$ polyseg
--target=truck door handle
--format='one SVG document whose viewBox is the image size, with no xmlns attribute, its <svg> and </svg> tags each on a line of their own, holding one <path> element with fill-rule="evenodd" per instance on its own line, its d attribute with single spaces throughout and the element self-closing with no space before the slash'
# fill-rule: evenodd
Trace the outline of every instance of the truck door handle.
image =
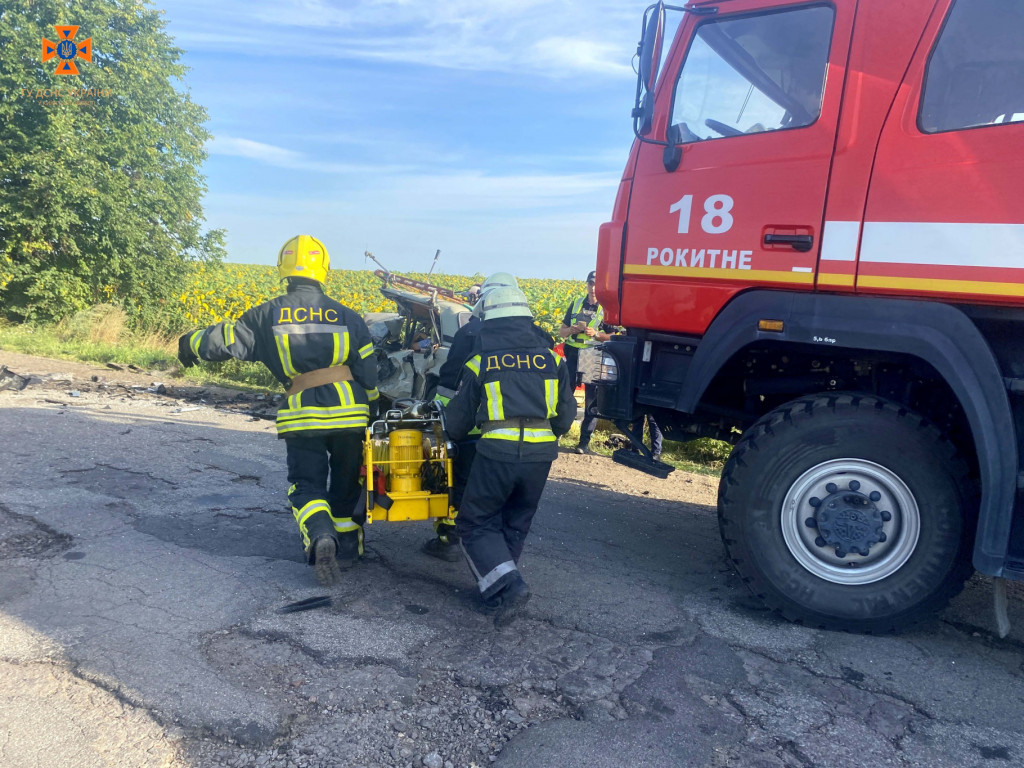
<svg viewBox="0 0 1024 768">
<path fill-rule="evenodd" d="M 813 246 L 813 235 L 775 234 L 770 233 L 764 235 L 763 241 L 765 245 L 789 245 L 795 250 L 799 252 L 805 252 L 810 251 Z"/>
</svg>

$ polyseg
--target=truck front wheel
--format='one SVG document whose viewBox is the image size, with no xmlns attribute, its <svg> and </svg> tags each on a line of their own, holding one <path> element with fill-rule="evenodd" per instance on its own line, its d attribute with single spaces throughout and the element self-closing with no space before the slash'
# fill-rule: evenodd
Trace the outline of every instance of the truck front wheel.
<svg viewBox="0 0 1024 768">
<path fill-rule="evenodd" d="M 975 486 L 953 445 L 921 417 L 893 402 L 859 394 L 832 393 L 796 400 L 765 415 L 740 440 L 726 464 L 720 484 L 718 509 L 721 535 L 733 564 L 756 595 L 787 619 L 822 628 L 864 632 L 897 631 L 930 616 L 959 591 L 972 572 L 970 561 L 971 534 L 978 504 Z"/>
</svg>

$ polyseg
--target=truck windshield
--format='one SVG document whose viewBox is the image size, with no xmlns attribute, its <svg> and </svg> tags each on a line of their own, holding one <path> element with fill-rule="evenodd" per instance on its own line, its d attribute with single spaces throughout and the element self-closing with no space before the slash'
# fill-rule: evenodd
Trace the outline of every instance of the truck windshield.
<svg viewBox="0 0 1024 768">
<path fill-rule="evenodd" d="M 820 112 L 835 10 L 828 6 L 812 6 L 791 10 L 708 21 L 698 27 L 677 81 L 671 121 L 686 142 L 806 126 L 814 122 Z"/>
</svg>

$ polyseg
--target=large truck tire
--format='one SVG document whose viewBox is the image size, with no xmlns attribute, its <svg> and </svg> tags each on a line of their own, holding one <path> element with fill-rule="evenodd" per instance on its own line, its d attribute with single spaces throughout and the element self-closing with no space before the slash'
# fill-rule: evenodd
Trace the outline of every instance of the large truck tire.
<svg viewBox="0 0 1024 768">
<path fill-rule="evenodd" d="M 978 504 L 977 488 L 952 443 L 922 417 L 891 401 L 846 392 L 800 398 L 767 414 L 747 431 L 729 457 L 720 482 L 718 506 L 720 531 L 729 556 L 744 581 L 763 602 L 789 620 L 820 628 L 873 633 L 896 632 L 931 616 L 960 591 L 972 572 L 970 555 Z"/>
</svg>

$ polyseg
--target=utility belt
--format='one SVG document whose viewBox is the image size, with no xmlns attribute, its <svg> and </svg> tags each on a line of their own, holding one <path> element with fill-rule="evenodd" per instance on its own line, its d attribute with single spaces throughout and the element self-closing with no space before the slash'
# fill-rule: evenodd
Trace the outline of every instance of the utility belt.
<svg viewBox="0 0 1024 768">
<path fill-rule="evenodd" d="M 516 441 L 521 440 L 528 443 L 552 442 L 557 439 L 551 429 L 550 420 L 541 418 L 515 418 L 502 420 L 486 421 L 480 427 L 483 439 L 498 439 Z"/>
<path fill-rule="evenodd" d="M 582 339 L 578 339 L 574 336 L 571 336 L 565 339 L 564 344 L 576 348 L 581 349 L 591 345 L 589 342 L 591 337 L 587 337 L 585 334 L 581 334 Z"/>
<path fill-rule="evenodd" d="M 510 419 L 489 421 L 484 421 L 480 428 L 483 434 L 500 429 L 550 429 L 550 421 L 542 418 L 514 418 Z"/>
<path fill-rule="evenodd" d="M 352 380 L 351 369 L 346 365 L 327 367 L 299 374 L 292 379 L 291 384 L 287 391 L 287 396 L 291 397 L 305 390 L 328 384 Z"/>
</svg>

